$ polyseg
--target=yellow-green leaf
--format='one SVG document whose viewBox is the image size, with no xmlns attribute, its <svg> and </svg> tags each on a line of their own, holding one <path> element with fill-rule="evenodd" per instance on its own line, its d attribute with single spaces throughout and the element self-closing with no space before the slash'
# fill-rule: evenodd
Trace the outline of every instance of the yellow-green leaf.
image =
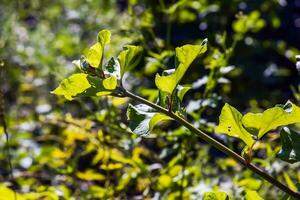
<svg viewBox="0 0 300 200">
<path fill-rule="evenodd" d="M 111 32 L 108 30 L 105 29 L 101 31 L 98 33 L 98 42 L 104 47 L 105 45 L 110 43 L 111 37 Z"/>
<path fill-rule="evenodd" d="M 156 127 L 154 126 L 160 122 L 168 120 L 173 120 L 172 118 L 164 114 L 160 113 L 156 113 L 151 119 L 149 123 L 150 132 L 152 130 L 154 129 L 152 128 Z"/>
<path fill-rule="evenodd" d="M 90 65 L 91 66 L 95 68 L 99 68 L 103 54 L 103 50 L 101 44 L 98 42 L 96 43 L 91 47 L 90 48 L 88 51 L 86 58 L 86 60 Z"/>
<path fill-rule="evenodd" d="M 203 41 L 201 45 L 185 45 L 181 47 L 177 47 L 175 51 L 176 51 L 176 56 L 178 63 L 178 65 L 174 73 L 165 76 L 161 76 L 157 74 L 155 78 L 155 83 L 158 89 L 169 94 L 173 92 L 177 85 L 183 77 L 185 73 L 191 64 L 199 54 L 201 54 L 205 52 L 207 48 L 206 44 L 206 40 L 204 41 Z"/>
<path fill-rule="evenodd" d="M 287 102 L 283 107 L 281 106 L 276 106 L 272 108 L 266 110 L 262 113 L 248 113 L 242 118 L 242 122 L 245 128 L 250 131 L 253 133 L 251 134 L 257 135 L 259 139 L 260 138 L 267 132 L 280 126 L 284 126 L 290 124 L 296 123 L 300 123 L 300 108 L 294 104 L 290 102 Z"/>
<path fill-rule="evenodd" d="M 98 42 L 93 45 L 88 51 L 86 58 L 86 60 L 90 65 L 91 66 L 95 68 L 99 68 L 102 62 L 103 58 L 103 54 L 105 45 L 109 43 L 111 34 L 108 30 L 103 30 L 98 33 Z"/>
<path fill-rule="evenodd" d="M 166 174 L 159 176 L 158 181 L 158 185 L 160 190 L 163 189 L 170 187 L 170 186 L 172 183 L 172 177 L 171 177 L 168 175 L 164 175 Z"/>
<path fill-rule="evenodd" d="M 218 191 L 214 192 L 205 192 L 204 195 L 203 200 L 229 200 L 229 199 L 228 195 L 224 192 Z"/>
<path fill-rule="evenodd" d="M 83 180 L 90 181 L 95 181 L 93 180 L 97 181 L 96 180 L 98 181 L 105 180 L 105 176 L 93 170 L 89 169 L 83 172 L 78 172 L 77 171 L 76 176 L 79 178 Z"/>
<path fill-rule="evenodd" d="M 142 47 L 138 46 L 131 45 L 127 45 L 126 47 L 125 45 L 123 52 L 122 50 L 118 56 L 118 59 L 120 64 L 121 72 L 121 77 L 123 77 L 124 73 L 129 70 L 130 70 L 136 66 L 138 64 L 139 60 L 139 55 L 142 51 Z"/>
<path fill-rule="evenodd" d="M 285 181 L 290 189 L 294 191 L 297 191 L 297 187 L 293 182 L 291 178 L 288 174 L 287 172 L 283 172 L 283 176 L 285 180 Z"/>
<path fill-rule="evenodd" d="M 263 200 L 263 198 L 259 196 L 259 195 L 256 191 L 252 190 L 246 190 L 245 200 Z"/>
<path fill-rule="evenodd" d="M 180 100 L 181 101 L 182 101 L 185 95 L 191 88 L 191 86 L 184 86 L 178 85 L 177 87 L 178 93 L 177 91 L 177 95 Z"/>
<path fill-rule="evenodd" d="M 242 114 L 237 110 L 233 107 L 226 103 L 222 109 L 221 114 L 219 118 L 219 125 L 216 127 L 215 132 L 218 133 L 223 133 L 233 137 L 239 138 L 243 140 L 247 145 L 247 146 L 251 147 L 254 143 L 255 142 L 250 133 L 243 127 L 242 122 Z"/>
<path fill-rule="evenodd" d="M 105 89 L 110 90 L 114 90 L 116 88 L 117 84 L 117 78 L 114 76 L 110 76 L 112 77 L 109 77 L 103 80 L 103 85 Z"/>
<path fill-rule="evenodd" d="M 13 190 L 9 188 L 2 184 L 1 186 L 0 184 L 0 200 L 12 200 L 16 199 L 21 200 L 25 200 L 25 198 L 23 197 L 24 196 L 18 193 L 16 193 L 16 197 L 15 198 L 15 194 Z"/>
<path fill-rule="evenodd" d="M 76 96 L 79 94 L 83 93 L 85 90 L 91 87 L 91 85 L 87 79 L 88 75 L 83 73 L 77 73 L 79 74 L 74 74 L 72 75 L 68 78 L 63 80 L 61 84 L 53 91 L 51 93 L 58 95 L 63 95 L 66 99 L 71 100 Z"/>
<path fill-rule="evenodd" d="M 104 80 L 99 79 L 99 78 L 82 73 L 72 74 L 69 78 L 64 79 L 58 87 L 53 91 L 51 93 L 56 95 L 60 95 L 64 96 L 67 100 L 73 100 L 74 97 L 79 96 L 98 96 L 109 95 L 116 87 L 115 88 L 116 82 L 115 78 L 109 78 L 109 79 L 105 81 L 105 88 L 104 85 Z"/>
</svg>

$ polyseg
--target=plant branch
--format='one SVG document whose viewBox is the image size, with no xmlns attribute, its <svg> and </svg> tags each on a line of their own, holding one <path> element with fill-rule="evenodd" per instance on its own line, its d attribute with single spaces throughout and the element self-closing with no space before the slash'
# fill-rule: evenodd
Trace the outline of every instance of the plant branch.
<svg viewBox="0 0 300 200">
<path fill-rule="evenodd" d="M 255 165 L 250 163 L 238 154 L 213 138 L 202 131 L 193 126 L 193 125 L 186 120 L 172 112 L 170 112 L 166 109 L 145 99 L 130 92 L 126 90 L 125 89 L 124 94 L 124 95 L 137 101 L 141 103 L 143 103 L 155 109 L 160 112 L 165 114 L 172 118 L 179 123 L 187 128 L 193 133 L 214 147 L 231 157 L 244 166 L 260 176 L 264 179 L 268 181 L 270 183 L 288 194 L 293 197 L 300 199 L 300 193 L 294 191 L 261 169 Z"/>
</svg>

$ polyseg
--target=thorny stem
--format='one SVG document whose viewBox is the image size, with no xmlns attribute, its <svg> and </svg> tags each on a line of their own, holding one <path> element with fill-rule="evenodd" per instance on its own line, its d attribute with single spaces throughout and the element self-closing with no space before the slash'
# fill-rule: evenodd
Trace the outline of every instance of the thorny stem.
<svg viewBox="0 0 300 200">
<path fill-rule="evenodd" d="M 214 147 L 231 157 L 244 166 L 260 176 L 267 181 L 296 199 L 300 199 L 300 193 L 294 191 L 261 169 L 255 165 L 251 163 L 250 163 L 238 154 L 213 138 L 202 131 L 193 126 L 193 125 L 186 120 L 172 112 L 139 96 L 136 95 L 126 90 L 124 90 L 124 96 L 131 98 L 136 101 L 143 103 L 172 118 L 179 123 L 189 129 L 192 133 L 196 135 Z"/>
</svg>

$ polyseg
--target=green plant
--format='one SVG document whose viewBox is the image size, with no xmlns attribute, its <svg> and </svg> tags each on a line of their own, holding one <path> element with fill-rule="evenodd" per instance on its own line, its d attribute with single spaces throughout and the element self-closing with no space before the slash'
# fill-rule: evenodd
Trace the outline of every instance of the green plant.
<svg viewBox="0 0 300 200">
<path fill-rule="evenodd" d="M 197 57 L 205 52 L 207 48 L 207 39 L 198 45 L 186 45 L 176 48 L 175 52 L 176 60 L 174 69 L 164 71 L 161 75 L 157 74 L 155 78 L 155 84 L 158 89 L 158 96 L 157 103 L 151 102 L 137 95 L 130 92 L 123 87 L 123 82 L 124 74 L 136 66 L 143 48 L 136 46 L 127 46 L 121 51 L 117 57 L 109 59 L 107 63 L 103 64 L 103 58 L 105 54 L 105 45 L 110 42 L 110 31 L 104 30 L 99 32 L 97 42 L 89 49 L 88 53 L 79 60 L 74 62 L 76 66 L 82 70 L 82 73 L 77 73 L 64 80 L 52 93 L 58 95 L 62 95 L 69 100 L 79 96 L 85 96 L 96 97 L 109 95 L 119 97 L 128 97 L 141 104 L 135 105 L 129 105 L 127 111 L 127 115 L 129 122 L 129 128 L 135 133 L 141 136 L 148 135 L 151 130 L 160 122 L 168 120 L 174 120 L 185 127 L 191 132 L 234 159 L 292 197 L 299 198 L 300 194 L 282 183 L 268 174 L 263 170 L 251 163 L 253 147 L 257 141 L 261 139 L 267 132 L 278 127 L 296 123 L 300 123 L 300 108 L 289 101 L 285 104 L 276 106 L 266 110 L 262 113 L 249 113 L 243 115 L 233 107 L 226 103 L 223 108 L 220 117 L 220 122 L 215 131 L 218 133 L 223 133 L 241 139 L 246 145 L 241 156 L 209 135 L 197 128 L 186 120 L 186 114 L 185 109 L 182 105 L 182 101 L 186 93 L 191 87 L 178 85 L 192 63 Z M 281 134 L 283 146 L 278 158 L 291 162 L 299 162 L 299 134 L 284 128 Z M 247 191 L 245 199 L 258 197 L 257 193 L 253 191 Z"/>
</svg>

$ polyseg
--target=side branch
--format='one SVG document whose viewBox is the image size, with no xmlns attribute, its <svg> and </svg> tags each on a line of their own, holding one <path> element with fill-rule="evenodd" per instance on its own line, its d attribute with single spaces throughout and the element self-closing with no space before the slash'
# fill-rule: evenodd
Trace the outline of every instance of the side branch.
<svg viewBox="0 0 300 200">
<path fill-rule="evenodd" d="M 155 109 L 160 112 L 165 114 L 169 116 L 175 120 L 179 123 L 187 128 L 193 133 L 214 147 L 231 157 L 244 166 L 260 176 L 264 179 L 266 180 L 291 196 L 297 199 L 300 199 L 300 193 L 292 190 L 288 187 L 280 182 L 278 180 L 271 176 L 255 165 L 247 161 L 242 157 L 238 154 L 227 147 L 202 131 L 193 126 L 193 125 L 183 118 L 171 112 L 164 108 L 145 99 L 130 92 L 126 90 L 122 92 L 124 92 L 124 96 L 126 96 L 141 103 L 143 103 Z"/>
</svg>

